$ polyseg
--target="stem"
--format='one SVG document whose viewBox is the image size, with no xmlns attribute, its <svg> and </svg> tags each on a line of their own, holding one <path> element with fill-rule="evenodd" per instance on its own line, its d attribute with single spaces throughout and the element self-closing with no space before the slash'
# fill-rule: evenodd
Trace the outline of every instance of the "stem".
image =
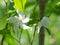
<svg viewBox="0 0 60 45">
<path fill-rule="evenodd" d="M 45 32 L 44 27 L 42 26 L 39 33 L 39 45 L 44 45 L 44 44 Z"/>
<path fill-rule="evenodd" d="M 20 45 L 21 45 L 20 41 L 23 30 L 21 30 L 21 35 L 20 33 L 19 41 Z"/>
<path fill-rule="evenodd" d="M 45 10 L 46 2 L 49 0 L 39 0 L 39 8 L 40 14 L 39 12 L 40 20 L 42 20 L 42 19 L 45 15 Z M 44 27 L 43 25 L 40 29 L 39 34 L 39 45 L 44 45 L 44 44 L 45 32 Z"/>
<path fill-rule="evenodd" d="M 4 37 L 4 35 L 2 38 L 1 45 L 3 45 Z"/>
</svg>

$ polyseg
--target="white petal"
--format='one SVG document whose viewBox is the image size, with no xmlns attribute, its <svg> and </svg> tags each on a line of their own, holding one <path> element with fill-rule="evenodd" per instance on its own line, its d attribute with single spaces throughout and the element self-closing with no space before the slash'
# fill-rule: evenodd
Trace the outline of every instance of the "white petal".
<svg viewBox="0 0 60 45">
<path fill-rule="evenodd" d="M 39 25 L 38 28 L 38 34 L 40 30 L 40 29 Z"/>
<path fill-rule="evenodd" d="M 43 17 L 43 19 L 41 21 L 44 27 L 48 28 L 50 25 L 50 21 L 48 17 Z"/>
<path fill-rule="evenodd" d="M 23 29 L 29 29 L 30 27 L 24 24 L 23 25 Z"/>
<path fill-rule="evenodd" d="M 23 20 L 25 16 L 24 16 L 22 12 L 18 10 L 16 10 L 17 14 L 18 12 L 19 20 Z"/>
<path fill-rule="evenodd" d="M 29 22 L 29 18 L 28 17 L 23 20 L 22 19 L 22 23 L 26 23 Z"/>
<path fill-rule="evenodd" d="M 23 17 L 20 13 L 19 16 L 19 20 L 23 20 Z"/>
<path fill-rule="evenodd" d="M 20 23 L 20 27 L 23 29 L 29 29 L 30 27 L 24 24 Z"/>
<path fill-rule="evenodd" d="M 42 23 L 40 22 L 38 22 L 38 33 L 39 33 L 41 26 L 42 28 Z"/>
</svg>

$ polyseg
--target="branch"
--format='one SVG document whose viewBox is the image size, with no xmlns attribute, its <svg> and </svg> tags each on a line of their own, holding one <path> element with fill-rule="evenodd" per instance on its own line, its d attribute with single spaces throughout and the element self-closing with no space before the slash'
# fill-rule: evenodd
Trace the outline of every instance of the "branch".
<svg viewBox="0 0 60 45">
<path fill-rule="evenodd" d="M 19 43 L 21 39 L 21 37 L 23 30 L 21 30 L 21 33 L 19 39 Z M 21 43 L 19 44 L 21 45 Z"/>
<path fill-rule="evenodd" d="M 45 15 L 45 11 L 46 3 L 49 1 L 47 0 L 39 0 L 39 8 L 40 14 L 39 12 L 40 20 L 42 20 Z M 40 29 L 39 34 L 39 45 L 44 45 L 44 44 L 45 32 L 44 27 L 43 25 Z"/>
<path fill-rule="evenodd" d="M 4 37 L 4 35 L 2 38 L 1 45 L 3 45 Z"/>
</svg>

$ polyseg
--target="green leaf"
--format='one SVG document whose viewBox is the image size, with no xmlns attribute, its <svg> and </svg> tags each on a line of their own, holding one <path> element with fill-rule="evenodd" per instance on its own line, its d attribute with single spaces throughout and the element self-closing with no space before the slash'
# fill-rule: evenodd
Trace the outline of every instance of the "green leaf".
<svg viewBox="0 0 60 45">
<path fill-rule="evenodd" d="M 4 1 L 5 0 L 0 0 L 0 29 L 3 29 L 4 28 L 6 24 L 6 20 L 8 15 L 6 13 L 6 5 Z"/>
<path fill-rule="evenodd" d="M 24 10 L 24 7 L 26 3 L 26 0 L 14 0 L 14 7 L 19 10 L 22 11 Z"/>
<path fill-rule="evenodd" d="M 22 34 L 21 35 L 21 39 L 20 40 L 22 45 L 29 45 L 29 41 L 26 30 L 23 30 Z"/>
<path fill-rule="evenodd" d="M 13 8 L 14 4 L 15 3 L 8 1 L 7 4 L 7 8 L 10 10 L 14 10 L 14 6 Z"/>
<path fill-rule="evenodd" d="M 6 13 L 10 14 L 15 12 L 15 10 L 10 10 Z"/>
<path fill-rule="evenodd" d="M 0 29 L 0 34 L 5 35 L 6 34 L 10 34 L 10 30 L 9 30 L 5 28 L 1 30 Z"/>
</svg>

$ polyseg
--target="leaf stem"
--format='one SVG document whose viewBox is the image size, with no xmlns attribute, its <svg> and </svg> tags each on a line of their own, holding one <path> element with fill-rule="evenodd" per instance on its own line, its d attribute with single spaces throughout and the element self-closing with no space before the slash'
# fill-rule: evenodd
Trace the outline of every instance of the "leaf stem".
<svg viewBox="0 0 60 45">
<path fill-rule="evenodd" d="M 21 28 L 21 33 L 19 39 L 19 43 L 21 39 L 21 37 L 23 30 Z M 21 43 L 19 44 L 21 45 Z"/>
<path fill-rule="evenodd" d="M 2 38 L 1 45 L 3 45 L 4 37 L 4 35 Z"/>
</svg>

